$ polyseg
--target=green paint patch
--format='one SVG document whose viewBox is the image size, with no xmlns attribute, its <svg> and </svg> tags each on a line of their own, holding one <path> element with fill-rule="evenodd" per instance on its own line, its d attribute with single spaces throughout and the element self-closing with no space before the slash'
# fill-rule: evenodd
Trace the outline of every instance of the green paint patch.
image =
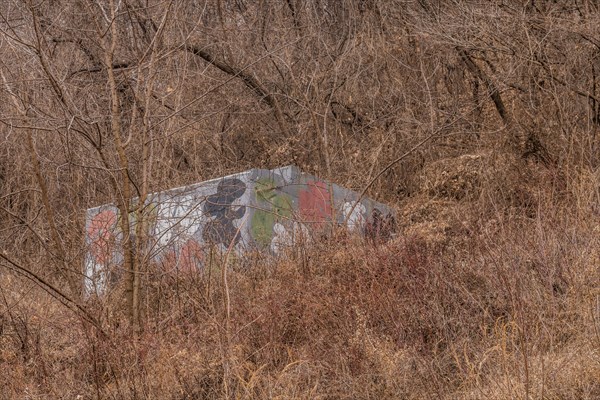
<svg viewBox="0 0 600 400">
<path fill-rule="evenodd" d="M 277 185 L 272 179 L 261 179 L 256 183 L 255 190 L 255 194 L 259 208 L 255 211 L 252 219 L 250 232 L 253 239 L 258 243 L 264 246 L 270 245 L 273 235 L 273 228 L 276 222 L 292 217 L 292 200 L 290 196 L 277 190 Z"/>
</svg>

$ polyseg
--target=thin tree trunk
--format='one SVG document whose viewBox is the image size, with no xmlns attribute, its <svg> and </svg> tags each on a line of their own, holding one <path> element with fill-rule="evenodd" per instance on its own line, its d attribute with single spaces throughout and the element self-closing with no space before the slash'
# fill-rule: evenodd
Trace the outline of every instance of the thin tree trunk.
<svg viewBox="0 0 600 400">
<path fill-rule="evenodd" d="M 139 273 L 137 264 L 134 255 L 134 245 L 131 238 L 129 211 L 131 198 L 131 190 L 128 171 L 129 162 L 125 150 L 125 145 L 122 139 L 121 114 L 120 104 L 113 66 L 113 62 L 117 41 L 117 25 L 114 21 L 116 17 L 114 0 L 110 0 L 111 11 L 111 40 L 105 51 L 105 62 L 107 70 L 111 101 L 111 132 L 114 138 L 120 166 L 121 182 L 121 195 L 118 200 L 120 215 L 121 228 L 123 236 L 122 241 L 124 256 L 125 284 L 126 304 L 134 332 L 138 332 L 140 324 L 139 315 L 139 293 L 134 290 L 134 283 Z"/>
<path fill-rule="evenodd" d="M 59 268 L 60 274 L 67 282 L 71 291 L 71 294 L 77 298 L 80 296 L 80 287 L 74 278 L 66 261 L 66 254 L 62 244 L 58 230 L 55 223 L 55 214 L 50 204 L 46 182 L 41 172 L 40 162 L 36 152 L 33 140 L 32 134 L 29 130 L 27 133 L 27 143 L 35 176 L 41 193 L 42 201 L 45 212 L 47 222 L 49 227 L 55 253 L 60 265 Z"/>
</svg>

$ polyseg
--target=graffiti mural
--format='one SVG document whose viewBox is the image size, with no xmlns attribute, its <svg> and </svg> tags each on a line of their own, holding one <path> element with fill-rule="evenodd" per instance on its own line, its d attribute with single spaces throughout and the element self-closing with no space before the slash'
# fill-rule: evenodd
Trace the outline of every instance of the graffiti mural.
<svg viewBox="0 0 600 400">
<path fill-rule="evenodd" d="M 246 186 L 244 182 L 236 178 L 231 179 L 225 179 L 220 182 L 217 187 L 217 192 L 207 197 L 203 209 L 205 215 L 210 219 L 204 227 L 203 234 L 203 238 L 207 243 L 216 244 L 221 244 L 227 247 L 231 244 L 237 244 L 240 238 L 237 227 L 234 222 L 242 218 L 246 212 L 246 207 L 242 205 L 233 206 L 234 201 L 240 198 L 246 190 Z"/>
<path fill-rule="evenodd" d="M 254 169 L 245 172 L 188 186 L 151 194 L 144 206 L 144 230 L 147 243 L 139 247 L 148 250 L 142 257 L 167 271 L 192 272 L 202 268 L 207 254 L 224 253 L 231 245 L 236 256 L 250 249 L 256 249 L 275 255 L 282 255 L 285 249 L 309 240 L 315 231 L 321 234 L 334 224 L 344 225 L 351 231 L 370 237 L 377 237 L 379 241 L 387 240 L 394 235 L 394 212 L 388 207 L 369 198 L 362 198 L 355 192 L 304 173 L 292 166 L 272 170 Z M 104 205 L 86 211 L 86 226 L 85 287 L 88 292 L 103 292 L 110 283 L 110 271 L 118 268 L 123 259 L 118 209 L 113 205 Z M 132 232 L 135 232 L 135 218 L 131 218 Z"/>
<path fill-rule="evenodd" d="M 278 223 L 274 224 L 273 229 L 273 237 L 270 243 L 270 249 L 273 254 L 278 255 L 283 254 L 285 250 L 298 244 L 310 241 L 310 232 L 306 225 L 298 221 L 294 221 L 288 224 Z"/>
<path fill-rule="evenodd" d="M 332 214 L 331 199 L 331 194 L 325 182 L 321 181 L 306 181 L 305 188 L 299 191 L 299 209 L 301 217 L 305 222 L 315 224 L 315 226 L 321 227 L 325 221 L 331 218 Z"/>
<path fill-rule="evenodd" d="M 250 228 L 252 238 L 258 243 L 263 246 L 269 246 L 273 238 L 276 233 L 274 228 L 276 224 L 281 224 L 287 219 L 292 218 L 293 209 L 291 196 L 286 193 L 279 190 L 276 182 L 272 179 L 259 179 L 256 183 L 255 190 L 255 199 L 258 207 L 254 210 Z"/>
<path fill-rule="evenodd" d="M 100 286 L 108 285 L 116 279 L 117 272 L 115 267 L 121 262 L 120 250 L 121 233 L 118 224 L 118 213 L 115 207 L 106 206 L 96 209 L 93 213 L 88 212 L 86 224 L 86 245 L 88 250 L 85 258 L 86 262 L 86 276 L 92 277 L 84 282 L 85 291 L 90 292 L 93 288 L 92 282 Z"/>
<path fill-rule="evenodd" d="M 198 205 L 194 196 L 189 194 L 171 199 L 165 199 L 155 206 L 150 208 L 151 212 L 149 219 L 154 222 L 153 236 L 158 240 L 157 245 L 161 248 L 171 245 L 176 245 L 190 237 L 197 231 L 199 221 L 203 219 L 203 215 Z"/>
<path fill-rule="evenodd" d="M 365 224 L 366 218 L 366 209 L 365 205 L 361 203 L 351 202 L 345 202 L 342 207 L 343 215 L 347 225 L 349 231 L 356 231 Z"/>
<path fill-rule="evenodd" d="M 373 209 L 370 219 L 367 222 L 365 226 L 365 236 L 370 239 L 377 242 L 385 242 L 389 240 L 395 232 L 396 224 L 393 214 L 385 214 L 378 209 Z"/>
<path fill-rule="evenodd" d="M 183 272 L 192 272 L 198 268 L 198 266 L 202 265 L 204 261 L 205 257 L 204 248 L 196 239 L 190 238 L 185 242 L 181 248 L 180 253 L 175 262 L 178 262 L 178 269 Z"/>
<path fill-rule="evenodd" d="M 95 215 L 90 221 L 87 228 L 87 236 L 90 243 L 90 248 L 91 256 L 95 258 L 99 263 L 107 263 L 112 256 L 112 248 L 115 244 L 117 223 L 117 213 L 113 210 L 107 209 Z"/>
</svg>

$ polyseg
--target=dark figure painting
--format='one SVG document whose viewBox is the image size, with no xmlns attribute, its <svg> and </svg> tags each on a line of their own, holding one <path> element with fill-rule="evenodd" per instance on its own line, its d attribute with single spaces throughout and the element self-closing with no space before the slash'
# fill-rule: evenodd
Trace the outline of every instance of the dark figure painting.
<svg viewBox="0 0 600 400">
<path fill-rule="evenodd" d="M 384 215 L 379 209 L 373 209 L 370 217 L 365 227 L 365 236 L 375 242 L 384 243 L 391 239 L 396 229 L 396 222 L 394 216 L 390 214 Z"/>
<path fill-rule="evenodd" d="M 203 232 L 203 238 L 207 243 L 216 244 L 222 244 L 227 247 L 232 243 L 236 245 L 241 237 L 237 234 L 238 228 L 235 226 L 234 221 L 242 218 L 246 212 L 246 206 L 231 204 L 236 200 L 240 198 L 246 191 L 246 184 L 239 179 L 233 178 L 222 180 L 218 185 L 216 193 L 208 196 L 203 207 L 204 215 L 211 219 L 205 226 Z"/>
</svg>

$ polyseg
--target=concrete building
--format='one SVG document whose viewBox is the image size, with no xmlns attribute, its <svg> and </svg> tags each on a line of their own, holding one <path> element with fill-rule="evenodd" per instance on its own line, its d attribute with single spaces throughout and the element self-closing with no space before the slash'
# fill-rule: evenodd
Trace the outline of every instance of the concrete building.
<svg viewBox="0 0 600 400">
<path fill-rule="evenodd" d="M 144 208 L 144 223 L 147 230 L 144 259 L 163 266 L 166 270 L 191 271 L 202 267 L 210 249 L 224 251 L 230 247 L 239 255 L 251 249 L 267 252 L 276 256 L 285 252 L 286 247 L 295 245 L 300 241 L 310 241 L 315 232 L 329 229 L 334 224 L 345 225 L 348 230 L 380 240 L 387 240 L 394 231 L 394 213 L 389 207 L 368 198 L 358 199 L 360 194 L 304 173 L 293 165 L 272 170 L 252 169 L 241 173 L 149 195 Z M 124 259 L 121 247 L 122 235 L 119 225 L 119 211 L 113 203 L 86 210 L 85 288 L 88 293 L 103 293 Z M 135 232 L 136 218 L 133 213 L 130 217 L 132 226 L 131 232 Z"/>
</svg>

